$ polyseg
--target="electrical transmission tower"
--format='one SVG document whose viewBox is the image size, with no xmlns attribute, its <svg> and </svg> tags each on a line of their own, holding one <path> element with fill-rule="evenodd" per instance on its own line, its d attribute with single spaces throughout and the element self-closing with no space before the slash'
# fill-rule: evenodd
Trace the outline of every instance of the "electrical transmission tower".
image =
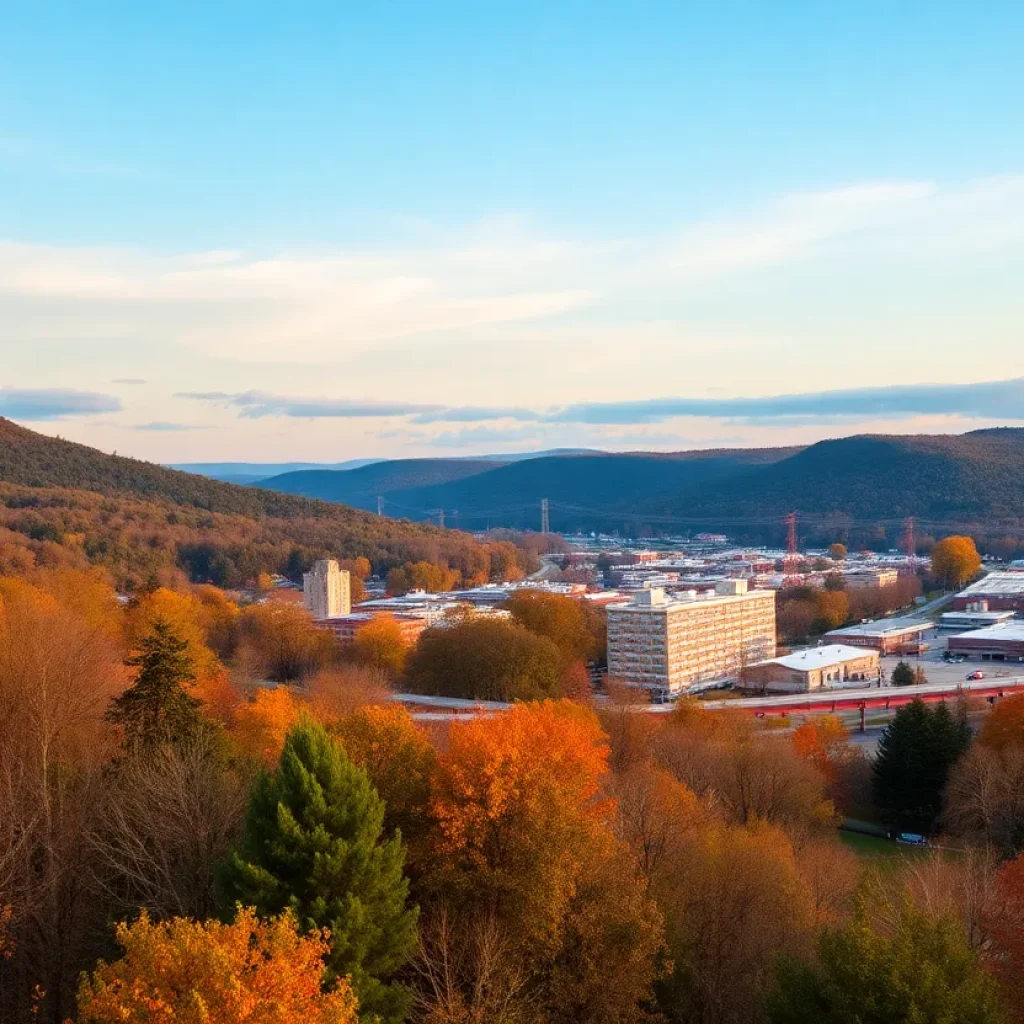
<svg viewBox="0 0 1024 1024">
<path fill-rule="evenodd" d="M 439 508 L 434 510 L 434 514 L 438 515 L 438 520 L 439 526 L 443 529 L 445 526 L 445 512 L 443 508 Z"/>
<path fill-rule="evenodd" d="M 452 511 L 453 525 L 453 529 L 459 530 L 459 511 L 456 509 Z"/>
<path fill-rule="evenodd" d="M 787 552 L 783 561 L 784 572 L 788 577 L 796 574 L 800 562 L 797 544 L 797 512 L 791 512 L 785 517 L 784 521 L 787 527 Z"/>
<path fill-rule="evenodd" d="M 549 499 L 544 497 L 541 501 L 541 533 L 547 535 L 550 531 Z"/>
<path fill-rule="evenodd" d="M 377 513 L 378 517 L 383 516 L 383 510 L 384 498 L 381 496 L 377 496 Z"/>
<path fill-rule="evenodd" d="M 905 550 L 908 557 L 908 563 L 911 573 L 916 574 L 917 570 L 916 543 L 916 517 L 910 515 L 905 522 Z"/>
</svg>

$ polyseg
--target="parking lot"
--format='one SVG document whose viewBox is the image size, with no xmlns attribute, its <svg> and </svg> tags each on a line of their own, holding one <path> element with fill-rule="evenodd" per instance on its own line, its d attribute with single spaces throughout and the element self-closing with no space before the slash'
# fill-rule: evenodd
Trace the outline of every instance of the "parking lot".
<svg viewBox="0 0 1024 1024">
<path fill-rule="evenodd" d="M 950 664 L 941 659 L 946 647 L 946 637 L 940 636 L 929 640 L 929 650 L 921 656 L 909 655 L 904 657 L 886 656 L 881 659 L 881 665 L 884 677 L 887 681 L 895 665 L 902 660 L 915 667 L 920 666 L 925 672 L 928 682 L 939 683 L 954 683 L 965 680 L 968 674 L 976 670 L 984 672 L 986 679 L 1024 677 L 1024 663 L 991 661 L 970 658 L 960 663 Z"/>
</svg>

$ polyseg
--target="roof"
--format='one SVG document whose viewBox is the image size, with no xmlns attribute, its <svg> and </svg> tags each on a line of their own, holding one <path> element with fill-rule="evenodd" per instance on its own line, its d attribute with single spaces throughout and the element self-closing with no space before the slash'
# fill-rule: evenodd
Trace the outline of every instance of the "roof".
<svg viewBox="0 0 1024 1024">
<path fill-rule="evenodd" d="M 988 626 L 960 634 L 951 638 L 952 640 L 965 639 L 990 640 L 997 640 L 1016 642 L 1024 642 L 1024 621 L 1015 621 L 1007 623 Z"/>
<path fill-rule="evenodd" d="M 1024 573 L 1000 571 L 990 573 L 983 578 L 970 585 L 959 593 L 957 597 L 988 596 L 1024 596 Z"/>
<path fill-rule="evenodd" d="M 776 664 L 798 671 L 811 671 L 871 656 L 871 652 L 861 648 L 839 644 L 832 644 L 796 652 L 769 660 L 759 664 Z"/>
<path fill-rule="evenodd" d="M 933 622 L 905 617 L 868 621 L 839 628 L 828 632 L 825 636 L 846 636 L 853 635 L 869 637 L 879 637 L 895 635 L 908 632 L 921 632 L 935 626 Z"/>
<path fill-rule="evenodd" d="M 987 622 L 993 624 L 999 623 L 1013 618 L 1014 614 L 1013 610 L 995 611 L 972 611 L 965 610 L 941 613 L 940 620 L 944 625 L 960 621 Z"/>
</svg>

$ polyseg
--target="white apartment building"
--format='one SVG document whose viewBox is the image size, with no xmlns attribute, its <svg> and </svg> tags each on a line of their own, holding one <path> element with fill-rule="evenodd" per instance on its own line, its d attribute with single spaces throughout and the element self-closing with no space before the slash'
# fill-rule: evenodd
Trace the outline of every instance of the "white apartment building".
<svg viewBox="0 0 1024 1024">
<path fill-rule="evenodd" d="M 663 590 L 653 589 L 637 593 L 629 603 L 608 606 L 608 677 L 649 689 L 662 696 L 677 696 L 695 683 L 737 677 L 743 667 L 774 658 L 776 647 L 775 592 L 767 590 L 748 591 L 745 579 L 718 582 L 713 592 L 699 594 L 694 590 L 668 597 Z"/>
<path fill-rule="evenodd" d="M 351 588 L 349 571 L 341 569 L 334 559 L 316 561 L 311 570 L 303 575 L 303 598 L 305 607 L 310 611 L 314 618 L 320 620 L 350 615 L 351 611 Z"/>
</svg>

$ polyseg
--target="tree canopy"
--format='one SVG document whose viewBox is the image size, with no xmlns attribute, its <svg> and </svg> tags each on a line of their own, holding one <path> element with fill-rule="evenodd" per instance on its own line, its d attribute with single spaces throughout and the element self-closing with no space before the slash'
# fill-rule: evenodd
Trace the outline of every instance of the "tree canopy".
<svg viewBox="0 0 1024 1024">
<path fill-rule="evenodd" d="M 766 999 L 770 1024 L 880 1024 L 1000 1024 L 1004 1020 L 993 982 L 983 971 L 956 922 L 948 919 L 933 919 L 908 905 L 902 911 L 891 935 L 874 930 L 862 912 L 847 926 L 825 929 L 817 942 L 817 957 L 814 963 L 788 958 L 778 964 L 773 988 Z"/>
<path fill-rule="evenodd" d="M 407 1005 L 406 990 L 390 981 L 415 948 L 417 911 L 408 905 L 408 882 L 403 873 L 405 850 L 399 835 L 384 836 L 384 806 L 362 769 L 353 764 L 342 747 L 320 724 L 305 718 L 289 732 L 276 770 L 261 776 L 254 787 L 241 845 L 225 866 L 223 889 L 227 907 L 239 903 L 267 916 L 290 910 L 302 928 L 328 928 L 330 945 L 325 959 L 334 976 L 348 976 L 360 1003 L 360 1014 L 370 1021 L 375 1013 L 387 1024 L 401 1022 Z"/>
</svg>

